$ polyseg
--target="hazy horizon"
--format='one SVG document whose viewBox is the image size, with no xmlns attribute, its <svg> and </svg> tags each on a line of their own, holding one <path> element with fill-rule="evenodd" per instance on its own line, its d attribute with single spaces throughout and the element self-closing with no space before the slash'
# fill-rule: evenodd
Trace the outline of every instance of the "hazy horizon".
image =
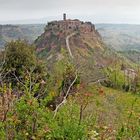
<svg viewBox="0 0 140 140">
<path fill-rule="evenodd" d="M 30 24 L 45 23 L 52 20 L 57 20 L 62 19 L 62 15 L 63 13 L 67 13 L 68 18 L 74 19 L 77 18 L 84 21 L 90 21 L 94 23 L 98 23 L 119 24 L 140 24 L 140 15 L 139 17 L 140 11 L 140 2 L 139 0 L 135 0 L 135 2 L 134 2 L 130 0 L 107 0 L 109 1 L 101 0 L 76 0 L 78 1 L 70 0 L 56 0 L 58 1 L 53 0 L 49 1 L 50 0 L 26 0 L 22 1 L 16 0 L 0 0 L 0 24 Z"/>
</svg>

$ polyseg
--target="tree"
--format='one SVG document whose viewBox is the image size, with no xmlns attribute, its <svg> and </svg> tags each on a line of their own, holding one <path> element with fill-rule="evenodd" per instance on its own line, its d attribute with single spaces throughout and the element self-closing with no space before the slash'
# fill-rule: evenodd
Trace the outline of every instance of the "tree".
<svg viewBox="0 0 140 140">
<path fill-rule="evenodd" d="M 2 57 L 1 62 L 5 61 L 4 62 L 1 72 L 2 74 L 2 82 L 7 83 L 7 84 L 11 83 L 13 89 L 17 89 L 17 88 L 21 90 L 24 88 L 22 87 L 27 87 L 28 84 L 29 90 L 28 92 L 31 92 L 33 86 L 37 83 L 40 88 L 38 89 L 41 90 L 43 89 L 42 85 L 44 85 L 46 80 L 46 74 L 47 76 L 46 68 L 43 62 L 37 58 L 35 50 L 35 47 L 32 45 L 27 44 L 25 41 L 17 40 L 19 41 L 13 41 L 9 43 L 5 46 L 5 51 L 4 49 L 3 56 L 5 57 Z M 36 94 L 37 97 L 39 93 L 39 91 Z M 25 85 L 26 83 L 26 86 Z"/>
</svg>

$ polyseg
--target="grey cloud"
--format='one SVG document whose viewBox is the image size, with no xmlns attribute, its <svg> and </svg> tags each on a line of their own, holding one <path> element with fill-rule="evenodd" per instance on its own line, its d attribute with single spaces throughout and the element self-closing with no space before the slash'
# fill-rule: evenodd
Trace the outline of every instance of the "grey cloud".
<svg viewBox="0 0 140 140">
<path fill-rule="evenodd" d="M 140 15 L 140 0 L 134 0 L 136 1 L 128 0 L 0 0 L 0 21 L 9 20 L 11 20 L 34 19 L 46 17 L 57 16 L 61 15 L 64 11 L 68 13 L 70 17 L 77 17 L 75 16 L 81 17 L 86 19 L 87 14 L 88 15 L 95 19 L 96 22 L 112 22 L 114 19 L 114 22 L 118 21 L 119 22 L 128 22 L 132 20 L 133 18 L 134 22 L 139 22 L 140 20 L 139 13 Z"/>
<path fill-rule="evenodd" d="M 14 9 L 28 9 L 32 10 L 43 9 L 52 9 L 62 7 L 62 8 L 69 7 L 73 8 L 73 7 L 77 8 L 82 7 L 88 7 L 105 6 L 138 6 L 136 5 L 140 4 L 140 0 L 134 0 L 136 1 L 128 0 L 0 0 L 0 9 L 9 9 L 7 8 Z"/>
</svg>

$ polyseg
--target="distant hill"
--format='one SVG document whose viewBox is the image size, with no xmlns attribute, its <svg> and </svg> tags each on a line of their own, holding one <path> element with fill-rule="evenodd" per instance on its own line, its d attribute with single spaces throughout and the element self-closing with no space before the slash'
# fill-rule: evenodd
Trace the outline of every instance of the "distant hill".
<svg viewBox="0 0 140 140">
<path fill-rule="evenodd" d="M 29 41 L 29 43 L 33 43 L 34 41 L 44 30 L 45 25 L 41 24 L 36 24 L 32 25 L 0 25 L 0 48 L 2 48 L 5 44 L 5 43 L 10 41 L 12 40 L 23 39 Z"/>
<path fill-rule="evenodd" d="M 40 56 L 47 60 L 47 65 L 50 71 L 54 73 L 53 68 L 60 67 L 60 71 L 63 71 L 62 64 L 65 65 L 64 61 L 68 60 L 70 62 L 74 63 L 75 65 L 79 70 L 81 74 L 82 79 L 88 83 L 97 81 L 98 79 L 102 79 L 106 78 L 107 75 L 106 75 L 104 70 L 108 67 L 114 67 L 116 64 L 118 68 L 120 72 L 121 72 L 120 68 L 122 63 L 129 64 L 128 60 L 119 54 L 114 50 L 107 47 L 106 46 L 102 40 L 102 39 L 98 31 L 96 30 L 95 25 L 89 22 L 83 22 L 76 19 L 77 20 L 67 20 L 55 21 L 51 22 L 46 25 L 44 33 L 43 33 L 35 40 L 35 44 L 37 47 L 37 51 L 39 55 Z"/>
<path fill-rule="evenodd" d="M 140 64 L 140 51 L 133 50 L 130 50 L 126 51 L 120 51 L 119 53 L 128 59 L 135 63 Z"/>
<path fill-rule="evenodd" d="M 103 39 L 103 40 L 107 45 L 108 47 L 113 48 L 116 50 L 122 51 L 133 50 L 140 50 L 140 25 L 136 25 L 120 24 L 97 24 L 96 26 Z"/>
<path fill-rule="evenodd" d="M 108 47 L 113 48 L 116 50 L 120 51 L 137 50 L 139 51 L 140 49 L 140 25 L 136 25 L 120 24 L 96 24 L 96 28 L 102 37 L 103 41 L 106 45 Z M 23 39 L 27 40 L 31 43 L 33 43 L 36 38 L 41 34 L 45 31 L 44 30 L 45 24 L 25 24 L 21 25 L 0 25 L 0 48 L 4 46 L 6 42 L 8 42 L 12 40 Z"/>
</svg>

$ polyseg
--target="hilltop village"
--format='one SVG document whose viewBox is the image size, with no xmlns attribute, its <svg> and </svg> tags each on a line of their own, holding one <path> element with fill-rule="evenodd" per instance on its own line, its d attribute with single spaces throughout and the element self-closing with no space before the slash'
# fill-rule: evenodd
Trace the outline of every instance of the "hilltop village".
<svg viewBox="0 0 140 140">
<path fill-rule="evenodd" d="M 49 22 L 48 25 L 52 30 L 59 29 L 66 31 L 66 30 L 70 32 L 73 31 L 80 31 L 80 33 L 88 33 L 92 32 L 96 30 L 94 25 L 90 22 L 84 22 L 77 19 L 71 20 L 72 19 L 67 19 L 66 16 L 66 14 L 63 14 L 63 20 Z"/>
</svg>

